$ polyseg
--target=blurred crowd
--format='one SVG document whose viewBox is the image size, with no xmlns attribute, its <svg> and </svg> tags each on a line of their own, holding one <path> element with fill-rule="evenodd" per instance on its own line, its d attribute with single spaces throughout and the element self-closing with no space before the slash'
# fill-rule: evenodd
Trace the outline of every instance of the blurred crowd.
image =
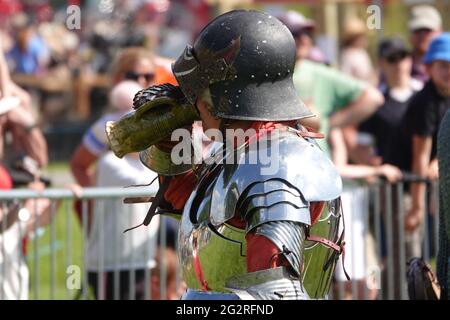
<svg viewBox="0 0 450 320">
<path fill-rule="evenodd" d="M 48 84 L 44 89 L 64 87 L 72 77 L 82 79 L 69 88 L 71 92 L 90 92 L 91 88 L 102 87 L 108 94 L 101 108 L 101 116 L 91 123 L 69 161 L 76 184 L 71 186 L 75 194 L 84 186 L 116 186 L 144 184 L 155 178 L 156 174 L 143 167 L 135 153 L 118 160 L 109 149 L 104 129 L 106 121 L 117 119 L 131 110 L 133 96 L 139 90 L 154 84 L 175 83 L 169 67 L 172 61 L 215 14 L 208 1 L 68 1 L 67 5 L 79 5 L 82 11 L 80 29 L 68 30 L 66 5 L 57 10 L 46 1 L 0 1 L 0 48 L 0 123 L 0 189 L 27 185 L 32 188 L 43 188 L 47 182 L 40 172 L 48 162 L 47 144 L 39 125 L 51 122 L 42 108 L 46 96 L 35 97 L 35 86 Z M 421 5 L 410 9 L 408 25 L 408 41 L 400 35 L 379 39 L 375 61 L 368 53 L 368 29 L 365 22 L 356 16 L 344 22 L 338 66 L 332 66 L 325 53 L 316 44 L 316 22 L 297 11 L 279 11 L 276 16 L 291 30 L 297 45 L 297 63 L 294 72 L 294 82 L 302 99 L 317 117 L 304 120 L 303 124 L 327 136 L 319 144 L 335 163 L 345 181 L 343 198 L 346 218 L 352 226 L 347 234 L 348 261 L 358 261 L 347 268 L 362 288 L 368 282 L 367 268 L 370 263 L 384 264 L 375 254 L 363 207 L 367 197 L 358 187 L 380 178 L 392 183 L 412 174 L 420 179 L 437 180 L 436 146 L 439 123 L 450 106 L 450 34 L 443 30 L 442 17 L 433 6 Z M 134 248 L 127 247 L 122 227 L 142 221 L 148 209 L 148 204 L 133 205 L 133 209 L 127 211 L 131 218 L 118 212 L 107 220 L 97 211 L 111 204 L 107 200 L 90 204 L 87 217 L 90 235 L 88 244 L 89 282 L 98 296 L 98 250 L 105 252 L 106 299 L 112 297 L 115 278 L 113 270 L 120 270 L 121 297 L 126 298 L 130 290 L 129 271 L 136 270 L 135 297 L 143 298 L 143 277 L 146 268 L 155 268 L 161 248 L 157 244 L 159 220 L 155 219 L 149 227 L 136 230 Z M 404 222 L 407 257 L 422 256 L 423 223 L 427 204 L 424 183 L 412 183 L 405 187 L 404 201 L 406 212 Z M 168 257 L 175 256 L 175 226 L 168 222 L 169 240 Z M 102 244 L 117 243 L 123 241 L 119 258 L 108 248 L 98 248 Z M 9 209 L 0 211 L 0 218 L 18 216 L 16 207 L 12 204 Z M 180 289 L 171 281 L 170 297 L 177 297 Z M 42 200 L 40 214 L 48 214 L 48 203 Z M 136 253 L 132 265 L 126 264 L 130 250 Z M 337 282 L 347 282 L 339 271 L 336 275 Z M 30 75 L 37 79 L 23 77 L 13 78 L 10 74 Z M 98 228 L 101 222 L 108 231 L 101 234 Z M 172 270 L 177 261 L 169 257 Z M 81 107 L 78 111 L 83 110 L 83 101 L 77 101 Z M 377 298 L 376 289 L 369 297 Z M 82 221 L 79 204 L 76 209 Z M 140 254 L 149 248 L 149 255 Z M 70 98 L 80 100 L 81 94 Z M 107 75 L 106 80 L 97 75 Z"/>
<path fill-rule="evenodd" d="M 314 22 L 297 13 L 289 12 L 280 17 L 292 31 L 297 42 L 297 65 L 294 75 L 294 80 L 304 101 L 319 116 L 306 124 L 327 135 L 327 141 L 322 143 L 322 149 L 328 152 L 343 177 L 353 179 L 345 181 L 342 197 L 344 213 L 351 226 L 346 238 L 351 263 L 348 268 L 352 277 L 360 282 L 360 294 L 367 283 L 367 267 L 375 258 L 375 250 L 367 223 L 367 196 L 359 187 L 362 180 L 370 183 L 377 176 L 393 183 L 412 176 L 419 180 L 438 180 L 438 166 L 436 155 L 439 125 L 450 106 L 450 33 L 442 31 L 442 17 L 434 7 L 421 5 L 412 8 L 408 24 L 410 44 L 406 43 L 399 35 L 384 38 L 378 43 L 377 58 L 378 73 L 374 68 L 368 53 L 367 28 L 365 22 L 356 18 L 345 21 L 339 70 L 328 67 L 326 61 L 320 59 L 320 55 L 313 55 L 314 45 Z M 436 214 L 436 208 L 429 208 L 426 186 L 423 181 L 406 184 L 403 199 L 394 199 L 389 205 L 394 213 L 391 223 L 394 231 L 393 242 L 394 257 L 398 258 L 401 246 L 399 227 L 404 226 L 407 259 L 422 256 L 425 211 Z M 403 217 L 399 216 L 400 212 L 399 201 L 407 214 Z M 400 297 L 401 286 L 397 281 L 396 298 Z M 337 279 L 341 281 L 345 280 L 338 270 Z M 403 276 L 396 271 L 396 278 L 401 280 Z M 347 286 L 346 293 L 351 294 L 351 287 Z M 375 291 L 368 296 L 376 298 Z M 378 261 L 381 266 L 385 263 Z"/>
<path fill-rule="evenodd" d="M 107 92 L 111 82 L 109 75 L 112 61 L 121 48 L 136 46 L 144 47 L 162 57 L 174 58 L 211 17 L 211 7 L 206 1 L 128 0 L 116 1 L 106 0 L 53 1 L 42 0 L 38 1 L 0 1 L 0 36 L 1 46 L 15 81 L 31 94 L 33 106 L 39 113 L 39 121 L 46 127 L 55 127 L 57 121 L 86 121 L 91 122 L 103 112 L 108 101 Z"/>
</svg>

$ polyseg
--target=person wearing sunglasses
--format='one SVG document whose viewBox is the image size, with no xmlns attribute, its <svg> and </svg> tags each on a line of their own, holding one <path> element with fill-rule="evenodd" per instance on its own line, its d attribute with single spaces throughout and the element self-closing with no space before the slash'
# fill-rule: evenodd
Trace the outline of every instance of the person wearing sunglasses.
<svg viewBox="0 0 450 320">
<path fill-rule="evenodd" d="M 383 79 L 379 87 L 385 98 L 384 104 L 366 121 L 360 126 L 360 130 L 371 134 L 374 136 L 376 143 L 377 156 L 381 157 L 383 162 L 392 164 L 406 171 L 410 171 L 410 161 L 411 157 L 410 142 L 397 139 L 404 139 L 401 132 L 405 116 L 408 109 L 409 102 L 413 95 L 422 89 L 422 83 L 411 76 L 411 71 L 413 62 L 412 53 L 407 47 L 403 39 L 397 36 L 393 36 L 388 38 L 382 39 L 378 47 L 378 62 L 381 74 Z"/>
<path fill-rule="evenodd" d="M 155 79 L 156 66 L 154 56 L 150 51 L 140 47 L 131 47 L 123 50 L 116 58 L 112 65 L 111 76 L 112 84 L 114 85 L 124 80 L 131 80 L 137 82 L 141 87 L 146 88 L 154 83 Z"/>
<path fill-rule="evenodd" d="M 442 32 L 442 19 L 440 14 L 436 8 L 428 5 L 420 5 L 412 8 L 410 14 L 409 26 L 410 34 L 410 40 L 412 47 L 413 66 L 411 72 L 413 77 L 425 83 L 429 78 L 423 59 L 433 38 Z"/>
<path fill-rule="evenodd" d="M 379 88 L 384 95 L 385 101 L 383 105 L 367 120 L 359 126 L 359 130 L 363 135 L 368 134 L 372 136 L 368 141 L 374 141 L 375 155 L 383 163 L 389 163 L 405 171 L 411 171 L 410 161 L 411 157 L 411 136 L 408 136 L 406 128 L 404 127 L 405 117 L 410 101 L 414 94 L 421 90 L 423 85 L 419 80 L 415 79 L 411 76 L 412 62 L 412 53 L 407 47 L 403 39 L 397 36 L 382 39 L 378 47 L 378 61 L 381 77 Z"/>
<path fill-rule="evenodd" d="M 422 82 L 412 77 L 411 72 L 413 62 L 412 53 L 407 47 L 405 41 L 397 36 L 381 39 L 378 49 L 378 64 L 383 77 L 379 87 L 385 98 L 385 103 L 366 121 L 360 125 L 359 130 L 360 137 L 366 137 L 366 139 L 359 139 L 359 141 L 372 141 L 371 145 L 360 143 L 358 150 L 373 154 L 359 157 L 371 160 L 372 164 L 376 163 L 383 166 L 389 165 L 399 172 L 411 172 L 412 146 L 411 148 L 412 135 L 411 130 L 407 123 L 406 119 L 410 101 L 423 86 Z M 398 216 L 394 214 L 392 220 L 392 224 L 395 231 L 392 236 L 394 241 L 393 249 L 395 282 L 394 298 L 401 299 L 400 291 L 402 278 L 400 271 L 400 263 L 398 259 L 400 253 L 399 224 Z M 419 234 L 415 234 L 406 236 L 405 252 L 407 260 L 416 255 L 420 245 Z M 411 195 L 405 190 L 402 204 L 408 210 L 411 205 Z M 398 209 L 394 205 L 391 212 L 398 213 Z M 397 203 L 402 200 L 392 202 Z M 387 252 L 383 252 L 384 257 Z"/>
<path fill-rule="evenodd" d="M 154 81 L 155 77 L 155 73 L 153 72 L 146 72 L 140 73 L 133 71 L 128 71 L 125 75 L 125 79 L 132 80 L 139 83 L 140 84 L 144 87 L 149 84 L 150 84 Z"/>
<path fill-rule="evenodd" d="M 76 197 L 80 194 L 80 187 L 97 187 L 129 185 L 147 183 L 157 175 L 146 169 L 140 162 L 137 153 L 128 155 L 120 160 L 110 151 L 104 127 L 107 121 L 116 120 L 131 110 L 134 96 L 138 91 L 155 84 L 169 82 L 170 69 L 162 58 L 153 56 L 149 50 L 139 47 L 129 47 L 118 54 L 112 65 L 111 76 L 110 110 L 94 123 L 85 133 L 70 162 L 72 173 L 77 183 L 71 187 Z M 88 284 L 93 290 L 95 298 L 112 299 L 116 298 L 127 299 L 132 298 L 145 299 L 145 276 L 148 267 L 154 267 L 157 241 L 158 220 L 154 222 L 150 228 L 138 230 L 132 234 L 122 235 L 123 230 L 136 218 L 148 210 L 145 204 L 122 205 L 105 200 L 97 200 L 89 206 L 87 221 L 89 236 L 87 254 Z M 99 262 L 99 252 L 103 252 L 103 270 L 98 268 Z M 77 201 L 76 208 L 79 217 L 82 221 L 81 203 Z M 103 224 L 103 228 L 112 232 L 100 232 L 99 224 Z M 129 281 L 130 274 L 134 274 L 135 284 Z M 130 250 L 134 253 L 131 261 L 129 254 Z M 116 282 L 115 274 L 121 275 Z M 119 288 L 118 292 L 114 291 L 115 285 Z M 133 237 L 131 248 L 129 241 Z M 109 214 L 106 220 L 105 211 Z M 116 245 L 104 246 L 109 243 Z M 102 284 L 99 279 L 105 279 Z"/>
</svg>

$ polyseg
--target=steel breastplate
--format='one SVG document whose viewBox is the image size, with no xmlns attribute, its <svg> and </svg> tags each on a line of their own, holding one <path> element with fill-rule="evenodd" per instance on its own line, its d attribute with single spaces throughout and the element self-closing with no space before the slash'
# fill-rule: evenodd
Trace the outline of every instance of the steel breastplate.
<svg viewBox="0 0 450 320">
<path fill-rule="evenodd" d="M 209 221 L 213 186 L 222 168 L 216 166 L 215 171 L 211 168 L 209 179 L 202 180 L 187 201 L 182 217 L 179 233 L 179 253 L 183 276 L 188 288 L 220 292 L 230 292 L 225 289 L 225 283 L 228 278 L 234 275 L 246 273 L 245 251 L 245 231 L 225 223 L 215 227 Z"/>
<path fill-rule="evenodd" d="M 246 230 L 237 228 L 227 223 L 235 209 L 236 204 L 244 189 L 255 181 L 261 181 L 260 176 L 255 174 L 255 170 L 248 172 L 250 167 L 246 164 L 228 165 L 219 165 L 213 164 L 204 169 L 199 183 L 189 198 L 184 208 L 179 231 L 179 255 L 184 279 L 189 289 L 194 290 L 230 293 L 224 286 L 230 277 L 246 273 L 246 245 L 245 238 Z M 311 227 L 311 234 L 321 236 L 332 241 L 337 241 L 340 212 L 340 208 L 332 207 L 340 193 L 340 178 L 329 164 L 329 160 L 321 157 L 313 144 L 302 140 L 298 141 L 289 133 L 285 133 L 274 143 L 279 143 L 283 157 L 279 174 L 280 178 L 290 181 L 302 191 L 308 201 L 326 201 L 330 203 L 322 213 L 318 223 Z M 314 299 L 326 298 L 335 264 L 335 258 L 332 250 L 320 244 L 306 241 L 305 248 L 304 272 L 302 274 L 302 282 L 310 297 Z M 290 166 L 286 167 L 288 160 L 293 162 Z M 313 177 L 306 172 L 315 173 Z"/>
<path fill-rule="evenodd" d="M 210 224 L 206 218 L 193 224 L 188 213 L 192 207 L 192 201 L 198 196 L 195 192 L 189 199 L 182 217 L 179 233 L 179 252 L 184 281 L 190 290 L 199 291 L 209 291 L 223 293 L 231 293 L 225 289 L 225 284 L 230 277 L 246 273 L 246 254 L 245 231 L 225 223 L 217 227 Z M 337 259 L 334 251 L 327 247 L 311 241 L 305 241 L 305 249 L 304 268 L 302 280 L 304 287 L 312 299 L 326 299 Z M 317 235 L 336 242 L 339 235 L 339 228 L 341 209 L 332 205 L 339 202 L 333 201 L 323 212 L 318 222 L 310 228 L 311 235 Z M 211 193 L 207 193 L 203 198 L 196 214 L 200 217 L 207 217 L 211 199 Z"/>
</svg>

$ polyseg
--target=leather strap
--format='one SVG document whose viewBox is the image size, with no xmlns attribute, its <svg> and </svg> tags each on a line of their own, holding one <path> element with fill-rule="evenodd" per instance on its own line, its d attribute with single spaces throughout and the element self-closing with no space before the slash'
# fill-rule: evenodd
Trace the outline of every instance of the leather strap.
<svg viewBox="0 0 450 320">
<path fill-rule="evenodd" d="M 343 251 L 341 247 L 335 243 L 325 238 L 317 236 L 311 235 L 312 236 L 308 236 L 307 239 L 309 241 L 318 242 L 336 251 L 340 254 Z"/>
<path fill-rule="evenodd" d="M 148 226 L 150 223 L 153 217 L 153 216 L 157 215 L 156 210 L 160 204 L 164 197 L 164 195 L 169 186 L 170 182 L 172 178 L 171 176 L 166 176 L 165 178 L 164 176 L 162 183 L 157 192 L 154 198 L 150 208 L 144 220 L 143 225 Z"/>
<path fill-rule="evenodd" d="M 306 239 L 307 240 L 320 243 L 336 251 L 338 255 L 342 254 L 342 265 L 344 273 L 348 281 L 350 281 L 350 277 L 346 271 L 344 262 L 345 260 L 345 243 L 344 239 L 345 235 L 345 221 L 342 206 L 342 202 L 339 198 L 341 210 L 342 212 L 343 228 L 342 232 L 337 242 L 337 243 L 331 241 L 331 240 L 318 236 L 312 235 L 308 235 Z M 326 264 L 325 267 L 331 263 L 331 256 L 330 259 Z"/>
<path fill-rule="evenodd" d="M 324 134 L 318 132 L 312 128 L 305 126 L 301 126 L 300 129 L 297 134 L 302 137 L 305 138 L 323 139 L 325 137 Z"/>
<path fill-rule="evenodd" d="M 143 222 L 140 224 L 136 226 L 126 229 L 123 233 L 133 230 L 143 225 L 148 226 L 155 215 L 159 213 L 160 212 L 156 212 L 157 209 L 161 202 L 164 198 L 164 195 L 169 186 L 170 182 L 172 178 L 171 176 L 166 176 L 165 178 L 164 176 L 162 183 L 159 188 L 158 191 L 155 196 L 152 200 L 152 203 Z"/>
</svg>

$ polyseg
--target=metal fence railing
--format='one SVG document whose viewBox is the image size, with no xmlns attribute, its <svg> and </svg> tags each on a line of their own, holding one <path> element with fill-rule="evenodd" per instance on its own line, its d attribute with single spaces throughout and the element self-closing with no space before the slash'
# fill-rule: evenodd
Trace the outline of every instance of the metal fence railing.
<svg viewBox="0 0 450 320">
<path fill-rule="evenodd" d="M 404 181 L 392 184 L 382 181 L 371 184 L 359 184 L 354 181 L 344 181 L 344 190 L 342 196 L 343 206 L 346 228 L 346 256 L 344 263 L 350 274 L 351 282 L 340 281 L 343 277 L 339 277 L 341 265 L 338 264 L 333 290 L 329 294 L 335 299 L 374 299 L 403 300 L 408 299 L 407 282 L 407 275 L 408 261 L 414 257 L 421 257 L 435 269 L 435 260 L 438 248 L 438 183 L 419 179 L 407 175 Z M 406 230 L 404 220 L 407 213 L 411 207 L 412 201 L 409 189 L 412 182 L 426 183 L 427 189 L 425 203 L 427 204 L 424 214 L 424 220 L 420 227 L 411 232 Z"/>
<path fill-rule="evenodd" d="M 166 272 L 173 269 L 174 260 L 167 244 L 166 219 L 155 218 L 149 227 L 142 227 L 124 234 L 124 230 L 143 221 L 149 204 L 122 204 L 125 197 L 146 199 L 153 194 L 148 187 L 133 188 L 85 188 L 76 200 L 72 191 L 65 189 L 48 189 L 41 192 L 25 189 L 19 189 L 0 192 L 0 299 L 115 299 L 158 298 L 165 299 L 168 295 L 167 289 L 168 277 L 173 277 Z M 146 206 L 138 211 L 130 209 L 136 206 Z M 174 275 L 178 285 L 180 276 Z"/>
<path fill-rule="evenodd" d="M 130 208 L 135 205 L 123 205 L 123 199 L 127 197 L 150 197 L 149 187 L 133 188 L 85 188 L 77 200 L 69 189 L 48 189 L 41 192 L 25 189 L 2 191 L 0 197 L 0 299 L 163 299 L 179 297 L 180 275 L 175 256 L 168 248 L 175 248 L 176 237 L 166 231 L 167 219 L 157 219 L 148 233 L 148 239 L 138 239 L 133 231 L 123 234 L 123 230 L 143 220 L 143 216 L 136 217 Z M 427 209 L 424 222 L 419 230 L 412 235 L 405 231 L 403 220 L 411 201 L 408 191 L 410 180 L 393 184 L 383 183 L 365 184 L 352 182 L 344 183 L 343 202 L 346 230 L 346 257 L 344 262 L 352 281 L 346 282 L 340 273 L 341 264 L 337 264 L 337 271 L 330 293 L 330 299 L 408 299 L 406 280 L 407 260 L 413 256 L 421 256 L 434 267 L 438 244 L 438 210 L 437 183 L 427 183 Z M 144 255 L 148 264 L 144 266 L 131 263 Z M 118 251 L 123 256 L 114 256 Z M 150 228 L 142 227 L 141 232 Z"/>
</svg>

